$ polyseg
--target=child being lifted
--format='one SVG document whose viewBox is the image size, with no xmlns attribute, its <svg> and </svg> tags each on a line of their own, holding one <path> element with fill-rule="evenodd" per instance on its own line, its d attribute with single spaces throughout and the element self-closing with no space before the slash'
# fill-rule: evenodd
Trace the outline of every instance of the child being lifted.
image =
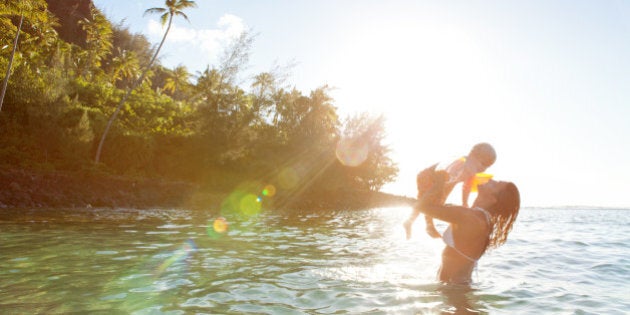
<svg viewBox="0 0 630 315">
<path fill-rule="evenodd" d="M 462 188 L 462 205 L 468 208 L 468 200 L 470 193 L 476 191 L 476 185 L 490 179 L 486 174 L 486 178 L 477 173 L 482 173 L 496 161 L 496 153 L 493 147 L 487 143 L 477 143 L 471 150 L 468 156 L 457 159 L 451 163 L 444 169 L 437 169 L 438 163 L 418 173 L 417 178 L 418 200 L 438 181 L 445 181 L 444 190 L 441 195 L 440 203 L 443 203 L 454 187 L 458 183 L 463 183 Z M 414 208 L 410 216 L 403 224 L 406 234 L 407 239 L 411 238 L 412 225 L 421 212 Z M 434 226 L 432 217 L 425 216 L 426 224 L 426 231 L 431 237 L 438 238 L 441 236 Z"/>
</svg>

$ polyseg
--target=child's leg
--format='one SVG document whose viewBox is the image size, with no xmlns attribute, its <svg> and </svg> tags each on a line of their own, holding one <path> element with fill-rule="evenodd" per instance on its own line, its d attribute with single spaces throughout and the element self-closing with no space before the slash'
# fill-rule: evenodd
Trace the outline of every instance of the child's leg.
<svg viewBox="0 0 630 315">
<path fill-rule="evenodd" d="M 444 187 L 446 182 L 448 178 L 448 174 L 444 171 L 433 171 L 431 174 L 431 185 L 429 188 L 434 190 L 438 188 L 437 195 L 431 197 L 434 203 L 439 204 L 444 204 L 445 199 L 447 194 L 444 194 Z M 428 235 L 434 238 L 440 238 L 441 236 L 435 227 L 432 217 L 425 215 L 425 221 L 426 231 Z M 429 190 L 427 188 L 423 193 L 423 194 Z"/>
<path fill-rule="evenodd" d="M 411 234 L 412 226 L 414 222 L 420 214 L 420 211 L 414 207 L 413 207 L 411 213 L 409 217 L 403 224 L 406 234 L 406 238 L 408 241 L 411 237 Z"/>
<path fill-rule="evenodd" d="M 437 230 L 434 225 L 433 218 L 425 215 L 426 231 L 428 235 L 434 238 L 440 238 L 441 236 L 439 232 Z"/>
<path fill-rule="evenodd" d="M 436 164 L 425 169 L 419 173 L 416 178 L 418 192 L 417 199 L 420 200 L 425 192 L 431 188 L 433 184 L 433 178 L 435 170 Z M 410 215 L 408 219 L 402 224 L 405 229 L 407 239 L 411 239 L 411 234 L 412 226 L 415 221 L 421 212 L 417 208 L 413 207 Z"/>
</svg>

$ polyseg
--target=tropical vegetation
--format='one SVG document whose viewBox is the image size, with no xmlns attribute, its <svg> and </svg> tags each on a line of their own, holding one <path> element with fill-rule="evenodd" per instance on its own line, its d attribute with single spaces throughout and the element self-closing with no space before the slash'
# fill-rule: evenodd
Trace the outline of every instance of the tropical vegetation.
<svg viewBox="0 0 630 315">
<path fill-rule="evenodd" d="M 216 189 L 229 189 L 243 183 L 274 183 L 277 190 L 336 189 L 378 190 L 396 176 L 397 168 L 384 141 L 384 119 L 363 113 L 341 118 L 326 85 L 305 93 L 286 84 L 281 73 L 272 71 L 249 75 L 243 73 L 254 38 L 246 32 L 227 48 L 221 61 L 197 73 L 190 73 L 184 65 L 171 69 L 161 64 L 158 55 L 167 37 L 173 17 L 182 16 L 187 19 L 184 11 L 194 7 L 194 1 L 167 0 L 164 8 L 149 9 L 147 13 L 159 13 L 167 27 L 161 43 L 154 49 L 143 35 L 133 33 L 123 24 L 112 24 L 89 0 L 89 8 L 75 24 L 67 16 L 51 12 L 53 1 L 35 0 L 1 0 L 0 5 L 0 69 L 7 83 L 0 115 L 0 167 L 63 171 L 94 171 L 127 176 L 192 182 Z M 250 77 L 245 83 L 237 83 L 241 77 Z"/>
</svg>

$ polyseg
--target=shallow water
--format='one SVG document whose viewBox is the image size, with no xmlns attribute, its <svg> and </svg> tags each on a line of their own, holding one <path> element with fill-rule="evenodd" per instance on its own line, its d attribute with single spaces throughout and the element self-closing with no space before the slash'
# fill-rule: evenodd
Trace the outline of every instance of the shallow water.
<svg viewBox="0 0 630 315">
<path fill-rule="evenodd" d="M 440 285 L 435 280 L 442 244 L 423 235 L 423 220 L 416 221 L 414 238 L 406 242 L 401 224 L 410 211 L 405 208 L 385 208 L 362 211 L 342 211 L 319 213 L 264 213 L 249 217 L 225 216 L 230 225 L 226 234 L 213 231 L 214 215 L 184 210 L 106 210 L 102 209 L 1 211 L 0 219 L 0 314 L 102 313 L 107 314 L 358 314 L 627 314 L 630 309 L 630 210 L 523 209 L 507 244 L 481 258 L 472 288 Z"/>
</svg>

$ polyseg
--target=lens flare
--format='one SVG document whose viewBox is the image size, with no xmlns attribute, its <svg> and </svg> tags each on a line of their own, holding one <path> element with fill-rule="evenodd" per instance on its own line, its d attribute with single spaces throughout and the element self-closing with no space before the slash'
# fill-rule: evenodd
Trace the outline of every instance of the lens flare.
<svg viewBox="0 0 630 315">
<path fill-rule="evenodd" d="M 196 250 L 196 245 L 190 238 L 178 249 L 174 251 L 172 255 L 163 262 L 157 269 L 155 275 L 159 276 L 165 272 L 170 266 L 177 262 L 185 260 L 186 258 Z"/>
<path fill-rule="evenodd" d="M 248 216 L 252 216 L 258 214 L 262 208 L 262 204 L 261 201 L 258 196 L 251 194 L 247 194 L 241 199 L 240 204 L 240 209 L 242 213 Z"/>
<path fill-rule="evenodd" d="M 282 170 L 278 175 L 278 182 L 281 188 L 286 189 L 291 189 L 296 187 L 299 181 L 299 177 L 297 173 L 293 168 L 287 167 Z"/>
<path fill-rule="evenodd" d="M 337 143 L 336 150 L 336 155 L 338 160 L 344 165 L 354 167 L 361 165 L 367 159 L 369 150 L 367 143 L 362 142 L 355 139 L 346 138 L 341 140 Z"/>
<path fill-rule="evenodd" d="M 273 197 L 276 193 L 276 189 L 274 185 L 270 184 L 269 184 L 265 186 L 262 192 L 262 195 L 266 197 Z"/>
<path fill-rule="evenodd" d="M 206 230 L 208 236 L 213 239 L 218 239 L 222 237 L 227 234 L 227 231 L 229 227 L 229 224 L 227 220 L 223 217 L 219 217 L 213 220 L 209 221 Z"/>
<path fill-rule="evenodd" d="M 228 223 L 226 219 L 222 217 L 218 217 L 214 222 L 213 224 L 213 228 L 215 232 L 219 233 L 223 233 L 227 232 L 228 227 Z"/>
</svg>

